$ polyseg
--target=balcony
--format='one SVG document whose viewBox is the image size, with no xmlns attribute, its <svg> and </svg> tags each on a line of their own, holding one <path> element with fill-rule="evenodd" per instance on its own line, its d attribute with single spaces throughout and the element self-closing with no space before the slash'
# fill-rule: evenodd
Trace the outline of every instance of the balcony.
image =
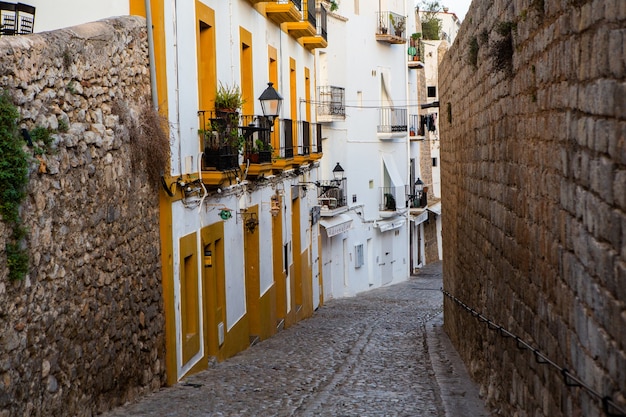
<svg viewBox="0 0 626 417">
<path fill-rule="evenodd" d="M 376 40 L 379 41 L 391 44 L 406 44 L 406 34 L 405 30 L 406 24 L 406 17 L 390 11 L 383 11 L 377 13 L 378 26 L 376 32 Z"/>
<path fill-rule="evenodd" d="M 298 19 L 298 21 L 292 21 L 286 22 L 284 26 L 289 34 L 296 39 L 307 38 L 315 36 L 317 33 L 316 12 L 315 7 L 315 0 L 305 0 L 303 4 L 302 13 L 302 19 Z"/>
<path fill-rule="evenodd" d="M 379 139 L 391 139 L 405 136 L 408 131 L 407 120 L 407 110 L 388 107 L 379 108 L 379 120 L 377 130 Z"/>
<path fill-rule="evenodd" d="M 317 48 L 324 48 L 328 46 L 327 39 L 327 11 L 321 4 L 316 10 L 317 15 L 315 23 L 316 30 L 316 34 L 313 36 L 305 36 L 300 39 L 304 47 L 311 51 Z"/>
<path fill-rule="evenodd" d="M 405 209 L 407 203 L 405 199 L 405 186 L 395 186 L 391 187 L 380 187 L 380 194 L 379 213 L 380 217 L 385 218 L 396 216 L 399 210 Z"/>
<path fill-rule="evenodd" d="M 244 139 L 243 150 L 243 159 L 246 166 L 248 177 L 255 177 L 272 173 L 272 158 L 273 148 L 271 144 L 271 126 L 267 118 L 250 115 L 241 117 L 244 125 L 240 128 Z"/>
<path fill-rule="evenodd" d="M 311 152 L 310 156 L 312 160 L 317 160 L 321 159 L 322 155 L 322 125 L 319 123 L 310 124 L 311 128 L 311 137 L 314 141 L 311 146 Z"/>
<path fill-rule="evenodd" d="M 316 124 L 305 121 L 297 121 L 298 129 L 298 140 L 296 148 L 296 153 L 294 157 L 295 163 L 299 165 L 306 164 L 321 158 L 321 128 L 320 124 Z"/>
<path fill-rule="evenodd" d="M 318 88 L 317 121 L 323 123 L 327 123 L 335 121 L 340 121 L 345 119 L 345 89 L 341 87 L 331 86 L 320 86 Z"/>
<path fill-rule="evenodd" d="M 424 117 L 417 114 L 409 114 L 409 135 L 412 140 L 424 140 L 424 126 L 421 121 Z"/>
<path fill-rule="evenodd" d="M 273 128 L 279 132 L 278 143 L 278 147 L 274 146 L 272 164 L 273 170 L 281 171 L 283 170 L 290 169 L 295 165 L 294 156 L 294 141 L 293 141 L 296 128 L 294 128 L 295 122 L 290 119 L 278 119 Z"/>
<path fill-rule="evenodd" d="M 277 0 L 275 1 L 269 1 L 265 3 L 265 12 L 268 18 L 279 26 L 284 23 L 299 22 L 302 20 L 302 7 L 301 0 Z"/>
<path fill-rule="evenodd" d="M 407 197 L 407 205 L 411 210 L 412 214 L 416 208 L 419 213 L 419 209 L 423 209 L 427 207 L 428 203 L 427 195 L 428 191 L 428 187 L 424 187 L 423 191 L 419 191 L 415 190 L 414 186 L 406 185 L 405 188 L 405 193 Z"/>
<path fill-rule="evenodd" d="M 198 131 L 201 148 L 203 152 L 202 165 L 202 174 L 203 182 L 209 185 L 218 185 L 231 174 L 239 169 L 239 153 L 243 144 L 241 140 L 241 135 L 239 130 L 240 118 L 237 113 L 225 114 L 218 115 L 211 111 L 200 110 L 198 113 L 200 127 Z"/>
<path fill-rule="evenodd" d="M 35 7 L 20 3 L 16 3 L 0 2 L 0 36 L 10 36 L 32 34 L 33 32 L 35 16 Z"/>
<path fill-rule="evenodd" d="M 409 40 L 410 45 L 407 51 L 408 55 L 408 68 L 413 69 L 424 68 L 423 57 L 423 45 L 418 33 L 414 33 Z"/>
<path fill-rule="evenodd" d="M 340 180 L 322 180 L 317 182 L 318 196 L 318 203 L 321 208 L 321 216 L 325 217 L 334 216 L 347 210 L 347 191 L 346 187 L 348 179 L 344 178 Z"/>
<path fill-rule="evenodd" d="M 298 134 L 298 140 L 296 149 L 295 162 L 296 164 L 300 165 L 308 163 L 310 161 L 311 145 L 311 132 L 310 123 L 307 121 L 301 121 L 297 123 L 299 127 L 297 132 Z"/>
</svg>

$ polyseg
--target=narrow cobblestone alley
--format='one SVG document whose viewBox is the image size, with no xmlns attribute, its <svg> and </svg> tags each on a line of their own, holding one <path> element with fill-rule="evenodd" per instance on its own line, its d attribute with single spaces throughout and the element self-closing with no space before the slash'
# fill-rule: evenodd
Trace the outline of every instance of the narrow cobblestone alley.
<svg viewBox="0 0 626 417">
<path fill-rule="evenodd" d="M 104 416 L 427 416 L 487 416 L 482 401 L 478 398 L 477 389 L 469 379 L 463 366 L 442 329 L 441 262 L 422 269 L 420 274 L 403 283 L 371 291 L 352 298 L 329 301 L 310 318 L 197 375 L 192 376 L 175 386 L 164 389 L 137 402 L 114 410 Z"/>
</svg>

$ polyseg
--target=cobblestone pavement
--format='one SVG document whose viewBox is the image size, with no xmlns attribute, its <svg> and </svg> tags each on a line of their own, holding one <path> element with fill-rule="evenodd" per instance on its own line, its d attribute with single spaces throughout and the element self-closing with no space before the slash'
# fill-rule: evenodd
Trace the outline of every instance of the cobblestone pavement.
<svg viewBox="0 0 626 417">
<path fill-rule="evenodd" d="M 442 328 L 441 262 L 423 268 L 418 275 L 402 283 L 370 291 L 348 299 L 332 300 L 318 310 L 313 317 L 297 324 L 204 372 L 192 376 L 177 385 L 147 396 L 136 402 L 113 410 L 105 417 L 134 416 L 400 416 L 488 416 L 475 386 L 469 379 L 463 365 Z"/>
</svg>

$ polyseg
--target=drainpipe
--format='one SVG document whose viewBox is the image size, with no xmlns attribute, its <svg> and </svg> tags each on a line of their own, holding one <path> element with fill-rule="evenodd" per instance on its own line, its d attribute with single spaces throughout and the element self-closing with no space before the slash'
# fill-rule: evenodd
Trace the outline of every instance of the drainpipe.
<svg viewBox="0 0 626 417">
<path fill-rule="evenodd" d="M 151 12 L 151 0 L 145 0 L 146 21 L 148 41 L 149 59 L 150 82 L 151 88 L 151 95 L 153 108 L 158 111 L 158 95 L 156 83 L 156 77 L 155 58 L 154 54 L 155 52 L 153 34 L 153 26 Z"/>
</svg>

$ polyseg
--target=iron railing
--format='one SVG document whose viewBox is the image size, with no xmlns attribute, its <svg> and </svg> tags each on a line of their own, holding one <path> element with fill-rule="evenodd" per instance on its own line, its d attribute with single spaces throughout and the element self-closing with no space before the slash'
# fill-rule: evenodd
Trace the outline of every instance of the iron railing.
<svg viewBox="0 0 626 417">
<path fill-rule="evenodd" d="M 345 117 L 345 88 L 334 86 L 318 86 L 318 97 L 317 114 L 323 116 L 334 116 Z"/>
<path fill-rule="evenodd" d="M 327 40 L 327 11 L 324 6 L 320 6 L 319 13 L 319 19 L 317 23 L 317 34 L 321 36 L 325 40 Z"/>
<path fill-rule="evenodd" d="M 299 155 L 309 155 L 311 150 L 311 143 L 310 139 L 311 133 L 310 122 L 306 121 L 299 122 L 300 128 L 298 129 L 299 137 L 297 153 Z"/>
<path fill-rule="evenodd" d="M 407 109 L 403 109 L 384 107 L 379 109 L 379 123 L 377 129 L 379 133 L 407 132 Z"/>
<path fill-rule="evenodd" d="M 315 5 L 315 0 L 305 0 L 305 7 L 307 11 L 307 19 L 310 24 L 315 28 L 317 28 L 317 23 Z"/>
<path fill-rule="evenodd" d="M 406 25 L 406 17 L 396 13 L 388 11 L 377 12 L 377 17 L 378 25 L 377 29 L 376 34 L 385 35 L 393 35 L 402 38 L 406 37 L 405 31 Z"/>
<path fill-rule="evenodd" d="M 347 183 L 346 178 L 339 180 L 321 180 L 316 183 L 318 190 L 318 202 L 320 206 L 331 210 L 334 209 L 347 206 L 347 188 L 346 190 Z"/>
<path fill-rule="evenodd" d="M 241 135 L 239 130 L 240 118 L 237 113 L 222 114 L 218 115 L 213 111 L 200 110 L 198 113 L 200 127 L 198 131 L 203 153 L 202 169 L 215 169 L 223 171 L 228 170 L 239 168 L 239 153 L 241 145 Z"/>
<path fill-rule="evenodd" d="M 400 208 L 404 208 L 406 204 L 404 197 L 404 186 L 393 186 L 389 187 L 380 187 L 380 196 L 379 211 L 395 211 Z"/>
</svg>

